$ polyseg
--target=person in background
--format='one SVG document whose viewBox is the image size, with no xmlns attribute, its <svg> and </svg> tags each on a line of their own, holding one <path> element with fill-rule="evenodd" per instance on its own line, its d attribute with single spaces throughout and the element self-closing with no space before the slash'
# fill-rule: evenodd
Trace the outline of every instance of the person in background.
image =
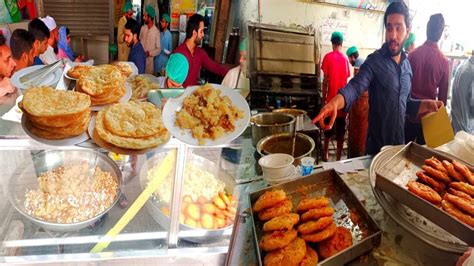
<svg viewBox="0 0 474 266">
<path fill-rule="evenodd" d="M 427 39 L 425 43 L 417 48 L 408 55 L 408 59 L 410 63 L 413 75 L 412 80 L 411 97 L 415 99 L 424 99 L 439 100 L 446 106 L 447 99 L 449 78 L 449 65 L 448 60 L 439 49 L 437 43 L 440 39 L 443 33 L 444 27 L 444 19 L 442 14 L 433 14 L 430 18 L 427 24 Z M 408 116 L 405 122 L 405 143 L 411 141 L 415 141 L 419 144 L 425 144 L 421 123 L 419 117 Z"/>
<path fill-rule="evenodd" d="M 158 78 L 160 86 L 160 88 L 183 88 L 182 84 L 185 80 L 189 69 L 189 65 L 187 59 L 182 54 L 176 53 L 171 55 L 166 66 L 165 71 L 165 76 L 160 77 Z"/>
<path fill-rule="evenodd" d="M 201 67 L 203 67 L 209 71 L 224 77 L 229 70 L 225 67 L 213 61 L 202 48 L 198 47 L 203 39 L 204 37 L 204 18 L 198 14 L 193 14 L 189 19 L 186 28 L 186 38 L 184 42 L 174 50 L 174 53 L 181 53 L 187 58 L 189 65 L 189 72 L 183 86 L 186 87 L 193 85 L 197 85 Z"/>
<path fill-rule="evenodd" d="M 349 63 L 347 58 L 342 52 L 343 37 L 342 33 L 336 31 L 331 34 L 332 51 L 325 55 L 322 62 L 321 69 L 323 71 L 324 75 L 322 91 L 323 95 L 323 101 L 327 103 L 336 96 L 339 90 L 347 84 L 347 80 L 350 76 Z M 343 147 L 346 128 L 346 119 L 347 113 L 342 111 L 338 111 L 336 121 L 335 119 L 336 126 L 335 130 L 333 129 L 325 131 L 323 160 L 327 162 L 328 158 L 329 140 L 336 135 L 337 145 L 337 149 L 336 156 L 337 160 L 340 160 Z"/>
<path fill-rule="evenodd" d="M 164 70 L 166 66 L 170 55 L 172 50 L 172 37 L 170 31 L 168 30 L 168 26 L 170 22 L 170 17 L 168 14 L 164 14 L 160 22 L 160 30 L 161 28 L 160 36 L 160 40 L 161 50 L 158 56 L 154 57 L 154 70 L 156 75 L 163 75 Z"/>
<path fill-rule="evenodd" d="M 50 32 L 47 26 L 38 18 L 34 18 L 36 19 L 31 20 L 28 25 L 28 31 L 33 35 L 35 39 L 34 46 L 35 54 L 34 61 L 33 65 L 44 65 L 43 61 L 39 58 L 39 55 L 44 53 L 46 50 L 48 46 L 48 40 L 50 36 Z"/>
<path fill-rule="evenodd" d="M 9 29 L 7 28 L 0 28 L 0 34 L 3 35 L 6 40 L 6 43 L 10 48 L 11 36 L 12 35 Z"/>
<path fill-rule="evenodd" d="M 246 75 L 246 68 L 247 70 L 246 64 L 247 44 L 248 42 L 246 38 L 240 42 L 239 48 L 240 56 L 239 63 L 241 63 L 237 67 L 230 69 L 224 78 L 221 84 L 224 86 L 231 88 L 237 88 L 247 90 L 249 89 L 249 80 Z"/>
<path fill-rule="evenodd" d="M 57 61 L 59 59 L 58 58 L 55 51 L 57 51 L 58 36 L 58 32 L 59 30 L 55 21 L 52 17 L 48 16 L 45 17 L 40 20 L 47 26 L 50 33 L 50 36 L 48 40 L 48 45 L 46 51 L 39 56 L 41 60 L 42 60 L 44 64 L 51 64 Z"/>
<path fill-rule="evenodd" d="M 143 18 L 144 20 L 144 24 L 141 28 L 140 35 L 139 39 L 142 44 L 145 51 L 146 57 L 146 68 L 145 73 L 150 74 L 154 74 L 154 57 L 160 53 L 160 33 L 158 29 L 154 23 L 154 18 L 156 17 L 155 10 L 151 5 L 146 6 Z"/>
<path fill-rule="evenodd" d="M 146 55 L 142 45 L 139 40 L 138 37 L 139 26 L 137 22 L 133 19 L 129 19 L 125 25 L 125 32 L 124 39 L 127 46 L 131 48 L 128 59 L 128 61 L 133 62 L 137 66 L 139 74 L 145 74 L 146 59 Z"/>
<path fill-rule="evenodd" d="M 69 28 L 63 26 L 59 28 L 58 53 L 57 55 L 58 59 L 66 58 L 66 59 L 71 61 L 80 62 L 84 61 L 84 57 L 85 56 L 81 55 L 76 58 L 75 58 L 70 45 L 71 44 L 71 40 Z"/>
<path fill-rule="evenodd" d="M 410 64 L 405 53 L 402 53 L 402 47 L 410 31 L 411 22 L 408 8 L 404 2 L 391 2 L 384 13 L 385 42 L 380 49 L 370 54 L 362 65 L 359 71 L 337 95 L 322 108 L 317 116 L 313 119 L 313 123 L 318 122 L 323 129 L 330 129 L 333 125 L 339 109 L 349 111 L 352 105 L 364 91 L 369 90 L 369 121 L 367 134 L 366 149 L 367 154 L 376 155 L 384 145 L 399 145 L 404 143 L 404 127 L 406 114 L 422 116 L 438 110 L 444 103 L 433 100 L 413 100 L 410 96 L 412 74 Z M 324 120 L 329 117 L 329 123 Z"/>
<path fill-rule="evenodd" d="M 358 50 L 356 46 L 352 46 L 346 50 L 346 54 L 349 60 L 349 62 L 353 67 L 358 68 L 362 65 L 365 60 L 359 56 Z"/>
<path fill-rule="evenodd" d="M 4 96 L 10 93 L 14 93 L 16 90 L 12 85 L 10 81 L 10 77 L 11 77 L 15 69 L 16 65 L 15 61 L 13 59 L 10 48 L 6 45 L 6 39 L 0 34 L 0 96 Z"/>
<path fill-rule="evenodd" d="M 415 45 L 416 37 L 414 33 L 410 33 L 409 36 L 405 42 L 404 47 L 404 52 L 408 53 L 408 54 L 412 52 L 415 48 Z"/>
<path fill-rule="evenodd" d="M 131 3 L 132 2 L 126 1 L 122 9 L 123 13 L 123 15 L 118 22 L 117 34 L 118 50 L 118 61 L 127 61 L 129 55 L 130 49 L 127 44 L 126 44 L 124 39 L 125 31 L 125 25 L 127 22 L 127 20 L 132 18 L 133 14 L 133 7 Z"/>
<path fill-rule="evenodd" d="M 464 131 L 470 134 L 474 134 L 474 49 L 471 56 L 468 60 L 465 60 L 456 73 L 452 88 L 451 116 L 452 124 L 455 133 L 460 131 Z"/>
<path fill-rule="evenodd" d="M 11 50 L 12 56 L 16 64 L 15 72 L 29 66 L 33 65 L 34 57 L 34 44 L 35 40 L 32 34 L 26 30 L 22 29 L 15 29 L 11 37 Z"/>
</svg>

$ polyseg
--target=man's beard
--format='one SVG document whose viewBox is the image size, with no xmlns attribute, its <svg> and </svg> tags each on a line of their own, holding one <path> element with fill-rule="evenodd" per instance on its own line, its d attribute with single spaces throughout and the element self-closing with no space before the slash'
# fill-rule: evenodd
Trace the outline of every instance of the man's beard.
<svg viewBox="0 0 474 266">
<path fill-rule="evenodd" d="M 388 44 L 388 46 L 391 56 L 396 56 L 400 55 L 400 54 L 402 50 L 402 44 L 398 43 L 395 41 L 389 41 Z M 394 51 L 393 49 L 392 51 L 391 45 L 394 43 L 398 45 L 398 49 Z"/>
<path fill-rule="evenodd" d="M 195 41 L 195 45 L 197 45 L 197 46 L 201 44 L 202 38 L 198 38 L 196 37 Z"/>
<path fill-rule="evenodd" d="M 133 42 L 129 42 L 131 43 L 127 43 L 125 44 L 129 47 L 132 47 L 133 46 Z"/>
</svg>

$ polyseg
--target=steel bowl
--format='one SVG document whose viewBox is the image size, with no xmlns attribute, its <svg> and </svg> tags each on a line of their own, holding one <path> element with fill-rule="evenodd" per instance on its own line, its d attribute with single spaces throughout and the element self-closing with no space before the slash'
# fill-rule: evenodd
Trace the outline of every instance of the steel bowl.
<svg viewBox="0 0 474 266">
<path fill-rule="evenodd" d="M 8 198 L 16 210 L 31 221 L 41 227 L 47 230 L 61 232 L 69 232 L 79 230 L 93 224 L 111 209 L 116 203 L 120 196 L 120 191 L 122 183 L 122 174 L 115 162 L 105 155 L 93 150 L 86 149 L 82 150 L 55 150 L 43 151 L 36 154 L 32 155 L 31 160 L 26 160 L 23 164 L 16 168 L 8 183 Z M 28 189 L 37 189 L 39 185 L 37 179 L 39 175 L 63 165 L 80 162 L 88 162 L 91 172 L 97 166 L 103 170 L 109 172 L 116 180 L 118 184 L 118 188 L 114 202 L 105 210 L 94 217 L 84 221 L 73 223 L 56 223 L 41 220 L 27 213 L 24 206 L 25 194 Z"/>
<path fill-rule="evenodd" d="M 291 155 L 292 144 L 292 140 L 293 136 L 291 133 L 281 133 L 265 137 L 258 142 L 256 149 L 260 156 L 277 153 L 285 153 Z M 296 138 L 295 155 L 293 156 L 295 159 L 293 163 L 296 166 L 300 164 L 300 159 L 307 156 L 311 156 L 311 154 L 315 148 L 315 143 L 313 139 L 305 134 L 301 133 L 297 133 Z"/>
<path fill-rule="evenodd" d="M 296 118 L 296 130 L 299 131 L 303 130 L 304 128 L 304 122 L 305 116 L 307 113 L 306 111 L 299 109 L 285 108 L 281 108 L 279 109 L 274 109 L 273 112 L 282 113 L 286 113 L 292 115 Z"/>
<path fill-rule="evenodd" d="M 188 157 L 187 163 L 191 163 L 200 168 L 209 171 L 218 179 L 223 181 L 225 185 L 225 190 L 227 193 L 231 193 L 236 200 L 238 199 L 238 190 L 235 186 L 235 179 L 215 163 L 203 157 L 193 154 Z M 184 232 L 181 238 L 190 242 L 197 243 L 209 243 L 218 241 L 222 239 L 225 231 L 232 229 L 233 224 L 223 228 L 210 230 L 201 228 L 196 228 L 180 223 L 179 228 L 181 232 Z M 148 212 L 159 225 L 168 231 L 171 223 L 169 216 L 165 215 L 161 209 L 164 207 L 171 209 L 170 204 L 153 195 L 147 202 L 145 206 Z M 162 161 L 168 152 L 164 151 L 156 154 L 145 162 L 140 171 L 140 186 L 144 190 L 148 182 L 147 179 L 147 171 L 152 168 Z M 171 172 L 174 178 L 175 169 L 174 166 Z"/>
<path fill-rule="evenodd" d="M 252 128 L 252 143 L 255 147 L 257 145 L 258 141 L 267 136 L 276 134 L 281 133 L 289 132 L 293 132 L 295 126 L 296 120 L 294 116 L 286 113 L 268 112 L 257 114 L 251 117 L 250 121 Z"/>
</svg>

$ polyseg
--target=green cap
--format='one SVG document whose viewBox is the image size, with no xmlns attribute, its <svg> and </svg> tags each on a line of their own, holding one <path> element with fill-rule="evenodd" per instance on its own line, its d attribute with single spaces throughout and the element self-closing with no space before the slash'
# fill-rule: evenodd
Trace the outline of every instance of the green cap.
<svg viewBox="0 0 474 266">
<path fill-rule="evenodd" d="M 239 51 L 242 52 L 247 51 L 248 42 L 247 38 L 243 38 L 245 39 L 241 40 L 239 47 Z"/>
<path fill-rule="evenodd" d="M 148 15 L 149 16 L 153 18 L 157 17 L 156 16 L 155 10 L 151 5 L 147 5 L 145 11 Z"/>
<path fill-rule="evenodd" d="M 356 46 L 351 46 L 353 47 L 348 48 L 346 52 L 346 54 L 348 57 L 354 53 L 358 52 L 358 50 Z"/>
<path fill-rule="evenodd" d="M 415 34 L 414 33 L 410 33 L 409 36 L 405 42 L 404 46 L 404 50 L 408 50 L 408 49 L 411 44 L 415 42 L 416 38 Z"/>
<path fill-rule="evenodd" d="M 188 75 L 189 65 L 187 58 L 183 55 L 179 53 L 175 53 L 170 56 L 170 57 L 165 68 L 167 76 L 173 81 L 182 85 Z"/>
<path fill-rule="evenodd" d="M 331 40 L 336 37 L 338 37 L 342 40 L 341 41 L 345 40 L 343 38 L 343 34 L 341 32 L 337 31 L 336 31 L 334 32 L 333 32 L 331 36 Z"/>
<path fill-rule="evenodd" d="M 122 10 L 124 11 L 122 12 L 128 12 L 128 11 L 133 9 L 132 3 L 128 1 L 126 1 L 123 6 Z"/>
<path fill-rule="evenodd" d="M 162 19 L 163 19 L 168 23 L 170 23 L 170 16 L 169 15 L 165 13 L 164 15 L 163 13 Z"/>
</svg>

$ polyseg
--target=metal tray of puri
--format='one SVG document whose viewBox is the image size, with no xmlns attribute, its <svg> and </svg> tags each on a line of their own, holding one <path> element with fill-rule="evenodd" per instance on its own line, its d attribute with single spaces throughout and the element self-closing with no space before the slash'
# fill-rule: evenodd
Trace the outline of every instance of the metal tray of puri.
<svg viewBox="0 0 474 266">
<path fill-rule="evenodd" d="M 468 247 L 465 243 L 428 219 L 422 216 L 399 201 L 397 200 L 389 194 L 381 190 L 375 186 L 376 182 L 376 171 L 384 167 L 385 163 L 398 153 L 404 146 L 400 145 L 398 146 L 388 146 L 383 148 L 373 159 L 369 169 L 369 179 L 372 190 L 376 199 L 390 217 L 399 225 L 422 241 L 431 246 L 440 250 L 458 254 L 462 254 L 466 251 Z"/>
<path fill-rule="evenodd" d="M 249 198 L 251 205 L 250 209 L 252 209 L 253 204 L 265 191 L 277 189 L 283 189 L 292 200 L 295 207 L 303 196 L 310 197 L 317 197 L 324 196 L 329 198 L 331 207 L 335 210 L 333 218 L 337 226 L 342 226 L 350 230 L 352 235 L 353 245 L 326 259 L 318 262 L 318 265 L 342 265 L 358 257 L 376 247 L 380 244 L 381 236 L 381 232 L 377 225 L 365 209 L 362 204 L 336 171 L 331 169 L 304 177 L 285 183 L 263 189 L 249 194 Z M 259 265 L 263 265 L 263 260 L 265 253 L 259 249 L 259 243 L 263 234 L 262 230 L 264 222 L 260 221 L 257 214 L 251 211 L 253 230 L 254 239 L 256 247 L 256 254 Z M 357 216 L 358 222 L 353 222 L 351 218 Z M 314 248 L 316 244 L 308 243 Z"/>
<path fill-rule="evenodd" d="M 416 212 L 430 220 L 453 235 L 470 245 L 474 245 L 474 229 L 466 224 L 461 222 L 441 209 L 407 190 L 406 185 L 408 181 L 416 179 L 416 172 L 420 171 L 425 159 L 431 158 L 433 156 L 441 160 L 451 160 L 455 159 L 461 161 L 473 171 L 474 167 L 463 160 L 447 154 L 440 153 L 428 148 L 423 147 L 415 143 L 411 142 L 402 149 L 386 162 L 384 166 L 376 170 L 376 179 L 375 186 L 390 195 Z"/>
</svg>

